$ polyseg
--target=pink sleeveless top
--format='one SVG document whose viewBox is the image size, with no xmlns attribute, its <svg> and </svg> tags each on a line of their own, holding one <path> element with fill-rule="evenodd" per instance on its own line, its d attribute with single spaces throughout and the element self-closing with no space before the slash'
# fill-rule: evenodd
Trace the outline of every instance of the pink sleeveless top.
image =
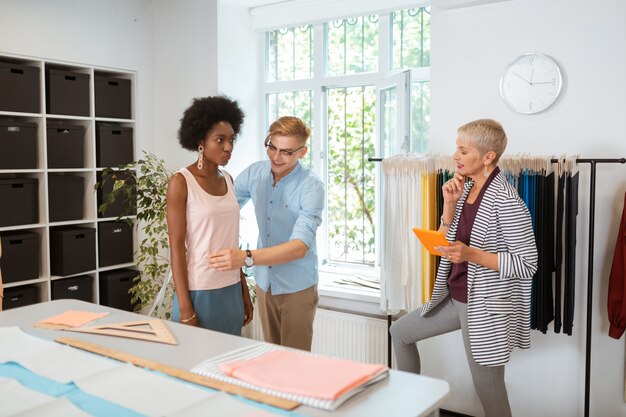
<svg viewBox="0 0 626 417">
<path fill-rule="evenodd" d="M 234 187 L 229 175 L 224 173 L 227 186 L 227 193 L 223 196 L 214 196 L 207 193 L 199 184 L 191 172 L 186 168 L 182 168 L 179 172 L 185 177 L 187 186 L 186 223 L 186 237 L 188 281 L 190 290 L 201 290 L 218 289 L 241 282 L 239 269 L 227 271 L 219 271 L 208 266 L 208 255 L 220 249 L 239 247 L 239 229 L 240 213 L 239 206 L 234 193 Z"/>
</svg>

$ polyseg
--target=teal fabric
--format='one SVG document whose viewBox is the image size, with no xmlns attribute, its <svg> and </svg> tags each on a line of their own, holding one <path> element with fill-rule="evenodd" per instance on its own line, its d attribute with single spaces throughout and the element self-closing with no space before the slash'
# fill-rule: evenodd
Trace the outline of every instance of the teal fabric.
<svg viewBox="0 0 626 417">
<path fill-rule="evenodd" d="M 24 386 L 38 392 L 54 397 L 60 397 L 64 396 L 70 400 L 73 404 L 85 412 L 96 417 L 145 417 L 144 415 L 89 394 L 82 391 L 73 383 L 67 384 L 63 384 L 34 373 L 18 364 L 14 363 L 4 363 L 0 365 L 0 377 L 3 377 L 15 380 Z M 287 411 L 246 399 L 241 397 L 233 397 L 251 406 L 279 415 L 290 417 L 304 417 L 292 411 Z M 216 390 L 189 383 L 195 387 L 211 392 L 217 392 Z M 171 376 L 157 372 L 156 373 L 171 378 Z M 188 383 L 185 381 L 181 381 L 177 379 L 177 381 Z"/>
<path fill-rule="evenodd" d="M 121 417 L 144 417 L 144 415 L 134 411 L 86 393 L 82 391 L 73 383 L 63 384 L 32 372 L 18 364 L 14 363 L 5 363 L 0 365 L 0 376 L 15 380 L 24 386 L 38 392 L 55 397 L 60 397 L 64 396 L 70 400 L 73 404 L 85 412 L 97 417 L 108 417 L 112 416 Z"/>
<path fill-rule="evenodd" d="M 240 337 L 244 319 L 244 309 L 241 283 L 238 283 L 233 285 L 219 289 L 205 290 L 194 290 L 190 291 L 191 301 L 199 320 L 199 327 L 239 336 Z M 180 322 L 179 307 L 177 296 L 174 297 L 171 317 L 173 321 Z"/>
</svg>

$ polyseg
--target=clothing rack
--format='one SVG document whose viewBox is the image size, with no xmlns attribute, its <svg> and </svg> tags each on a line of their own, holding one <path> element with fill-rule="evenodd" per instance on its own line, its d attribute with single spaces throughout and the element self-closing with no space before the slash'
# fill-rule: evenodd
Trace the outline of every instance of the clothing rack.
<svg viewBox="0 0 626 417">
<path fill-rule="evenodd" d="M 590 185 L 589 233 L 588 261 L 587 276 L 587 300 L 586 307 L 587 311 L 586 334 L 585 361 L 585 391 L 584 416 L 589 417 L 590 387 L 591 361 L 591 344 L 593 289 L 593 263 L 595 223 L 595 200 L 596 170 L 597 164 L 611 164 L 615 163 L 626 164 L 626 158 L 609 159 L 605 158 L 592 158 L 590 159 L 576 159 L 576 163 L 584 163 L 589 164 L 591 169 Z M 391 367 L 391 338 L 388 331 L 388 366 Z M 368 162 L 381 162 L 384 158 L 368 158 Z M 388 315 L 388 329 L 391 324 L 391 315 Z M 551 159 L 551 163 L 558 163 L 560 159 Z"/>
</svg>

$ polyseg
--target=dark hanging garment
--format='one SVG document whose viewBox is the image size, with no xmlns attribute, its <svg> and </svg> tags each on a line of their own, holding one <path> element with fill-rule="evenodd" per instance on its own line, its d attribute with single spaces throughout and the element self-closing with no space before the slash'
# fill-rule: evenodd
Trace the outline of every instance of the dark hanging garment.
<svg viewBox="0 0 626 417">
<path fill-rule="evenodd" d="M 559 170 L 559 175 L 557 187 L 556 216 L 555 214 L 556 223 L 554 261 L 554 329 L 555 333 L 560 333 L 562 326 L 562 273 L 563 251 L 563 229 L 564 207 L 564 203 L 565 185 L 568 174 Z"/>
<path fill-rule="evenodd" d="M 564 298 L 563 321 L 563 331 L 568 335 L 572 336 L 572 331 L 574 315 L 575 287 L 576 242 L 576 220 L 578 212 L 578 191 L 579 175 L 577 171 L 569 178 L 566 184 L 567 190 L 565 216 L 565 238 L 564 275 Z"/>
<path fill-rule="evenodd" d="M 616 241 L 615 249 L 609 282 L 608 297 L 608 318 L 610 323 L 609 332 L 609 336 L 618 340 L 623 335 L 626 328 L 626 193 L 624 199 L 624 206 L 619 230 Z"/>
<path fill-rule="evenodd" d="M 554 318 L 554 306 L 552 283 L 553 262 L 554 204 L 554 173 L 547 176 L 540 174 L 536 176 L 535 210 L 536 226 L 535 232 L 539 258 L 538 263 L 538 269 L 533 279 L 533 303 L 535 307 L 535 313 L 531 319 L 532 327 L 546 334 L 549 324 Z"/>
</svg>

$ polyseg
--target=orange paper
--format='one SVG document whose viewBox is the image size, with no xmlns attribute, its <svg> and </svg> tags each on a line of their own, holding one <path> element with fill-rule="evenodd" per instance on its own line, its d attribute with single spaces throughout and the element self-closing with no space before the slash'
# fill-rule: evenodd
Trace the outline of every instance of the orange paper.
<svg viewBox="0 0 626 417">
<path fill-rule="evenodd" d="M 303 354 L 296 352 L 281 350 L 274 350 L 256 357 L 252 359 L 227 363 L 220 365 L 220 369 L 228 375 L 242 380 L 257 386 L 293 394 L 325 399 L 336 399 L 342 395 L 362 385 L 386 369 L 384 365 L 376 365 L 359 363 L 341 359 Z"/>
<path fill-rule="evenodd" d="M 443 256 L 445 255 L 435 249 L 436 246 L 448 246 L 449 244 L 445 237 L 441 232 L 437 231 L 429 230 L 425 229 L 413 228 L 413 231 L 427 250 L 430 253 L 437 256 Z"/>
<path fill-rule="evenodd" d="M 106 316 L 110 313 L 105 312 L 101 313 L 83 311 L 79 311 L 69 310 L 64 313 L 51 317 L 41 321 L 40 323 L 66 326 L 73 327 L 82 326 L 88 323 Z"/>
</svg>

